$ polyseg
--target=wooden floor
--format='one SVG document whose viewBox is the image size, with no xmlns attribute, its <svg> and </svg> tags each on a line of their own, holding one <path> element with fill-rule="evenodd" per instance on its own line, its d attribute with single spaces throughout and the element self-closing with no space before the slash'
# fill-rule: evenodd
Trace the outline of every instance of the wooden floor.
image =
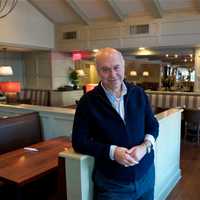
<svg viewBox="0 0 200 200">
<path fill-rule="evenodd" d="M 167 199 L 168 200 L 200 200 L 200 144 L 199 146 L 191 143 L 183 143 L 181 147 L 181 163 L 182 177 L 181 179 L 175 188 L 172 192 Z"/>
</svg>

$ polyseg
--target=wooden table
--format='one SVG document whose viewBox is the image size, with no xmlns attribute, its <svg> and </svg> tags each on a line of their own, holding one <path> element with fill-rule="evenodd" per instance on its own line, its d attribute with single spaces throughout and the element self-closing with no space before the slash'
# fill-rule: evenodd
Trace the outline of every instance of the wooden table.
<svg viewBox="0 0 200 200">
<path fill-rule="evenodd" d="M 71 142 L 64 137 L 57 137 L 59 138 L 52 139 L 35 144 L 30 146 L 38 149 L 37 152 L 25 150 L 23 148 L 13 151 L 0 155 L 0 180 L 1 180 L 16 184 L 17 187 L 20 187 L 45 175 L 56 169 L 58 166 L 58 153 L 65 150 L 65 148 L 71 147 Z"/>
</svg>

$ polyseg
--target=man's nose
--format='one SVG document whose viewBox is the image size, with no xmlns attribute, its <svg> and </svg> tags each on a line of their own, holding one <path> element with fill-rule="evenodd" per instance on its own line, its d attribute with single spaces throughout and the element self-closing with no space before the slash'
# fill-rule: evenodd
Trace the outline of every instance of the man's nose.
<svg viewBox="0 0 200 200">
<path fill-rule="evenodd" d="M 116 75 L 116 74 L 115 70 L 111 69 L 113 70 L 110 70 L 110 77 L 115 77 Z"/>
</svg>

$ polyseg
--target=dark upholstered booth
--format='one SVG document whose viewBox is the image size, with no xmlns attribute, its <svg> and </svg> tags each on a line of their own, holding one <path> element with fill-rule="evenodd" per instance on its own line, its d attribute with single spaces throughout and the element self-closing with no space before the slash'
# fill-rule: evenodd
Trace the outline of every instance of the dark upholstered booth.
<svg viewBox="0 0 200 200">
<path fill-rule="evenodd" d="M 18 95 L 18 103 L 22 103 L 36 105 L 46 106 L 50 106 L 50 90 L 36 89 L 22 89 Z"/>
<path fill-rule="evenodd" d="M 23 147 L 36 143 L 42 140 L 41 126 L 40 121 L 39 114 L 36 112 L 32 113 L 29 113 L 17 116 L 15 116 L 3 119 L 0 120 L 0 154 Z"/>
<path fill-rule="evenodd" d="M 184 140 L 188 139 L 189 136 L 193 142 L 193 139 L 199 146 L 200 142 L 200 110 L 198 109 L 185 109 L 184 112 L 184 121 L 185 129 Z"/>
<path fill-rule="evenodd" d="M 39 114 L 37 112 L 33 112 L 31 113 L 24 114 L 17 116 L 13 116 L 6 118 L 0 118 L 0 154 L 1 154 L 27 146 L 41 141 L 42 140 L 42 136 L 40 120 Z M 7 194 L 9 194 L 10 189 L 10 185 L 1 181 L 0 182 L 0 198 L 5 199 L 7 199 Z M 6 195 L 6 198 L 5 197 L 4 195 Z"/>
</svg>

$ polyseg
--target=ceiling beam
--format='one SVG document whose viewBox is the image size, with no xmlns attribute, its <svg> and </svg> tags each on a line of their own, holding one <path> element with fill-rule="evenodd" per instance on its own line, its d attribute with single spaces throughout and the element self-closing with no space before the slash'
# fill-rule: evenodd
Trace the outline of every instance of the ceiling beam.
<svg viewBox="0 0 200 200">
<path fill-rule="evenodd" d="M 193 0 L 193 2 L 194 6 L 199 13 L 200 11 L 200 0 Z"/>
<path fill-rule="evenodd" d="M 86 25 L 89 25 L 90 24 L 90 20 L 89 19 L 81 9 L 77 2 L 74 0 L 66 0 L 66 1 L 73 10 L 81 19 Z"/>
<path fill-rule="evenodd" d="M 55 23 L 53 19 L 46 14 L 40 7 L 39 9 L 39 6 L 35 4 L 32 0 L 26 0 L 37 10 L 46 18 L 50 21 L 50 22 Z"/>
<path fill-rule="evenodd" d="M 161 8 L 159 0 L 145 0 L 145 3 L 147 3 L 151 11 L 153 16 L 157 18 L 162 18 L 163 16 L 163 12 Z"/>
<path fill-rule="evenodd" d="M 118 5 L 117 4 L 115 0 L 107 0 L 108 3 L 114 12 L 117 17 L 119 21 L 124 21 L 125 17 L 125 16 L 122 12 Z"/>
</svg>

